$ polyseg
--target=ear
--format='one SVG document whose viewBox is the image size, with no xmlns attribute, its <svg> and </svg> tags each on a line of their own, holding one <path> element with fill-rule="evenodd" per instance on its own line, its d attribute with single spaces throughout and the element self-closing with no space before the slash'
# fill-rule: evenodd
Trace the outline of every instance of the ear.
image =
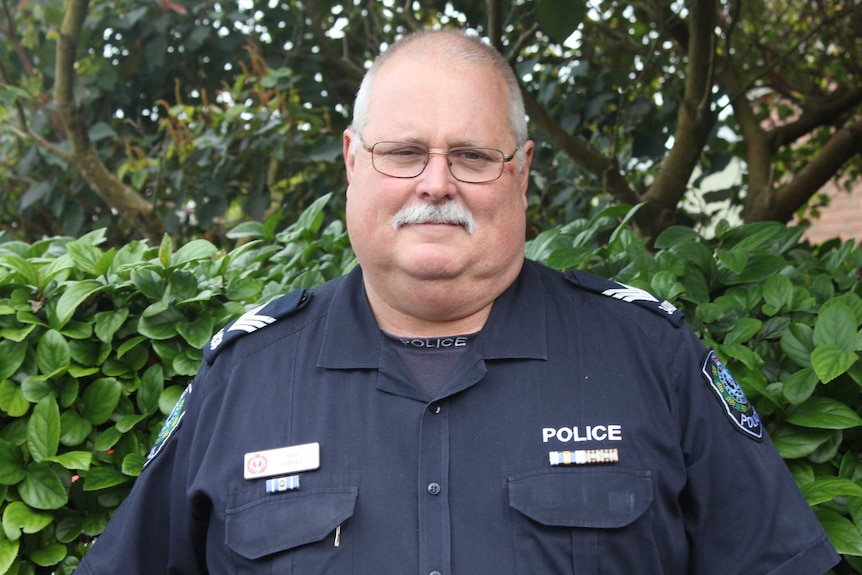
<svg viewBox="0 0 862 575">
<path fill-rule="evenodd" d="M 348 184 L 352 182 L 352 175 L 356 158 L 352 151 L 352 145 L 353 141 L 357 136 L 354 131 L 350 129 L 346 129 L 343 134 L 343 148 L 342 153 L 345 166 Z"/>
<path fill-rule="evenodd" d="M 523 166 L 519 175 L 519 181 L 524 203 L 526 209 L 528 205 L 527 194 L 529 183 L 530 170 L 535 148 L 535 143 L 531 140 L 524 142 L 523 149 L 525 153 Z"/>
</svg>

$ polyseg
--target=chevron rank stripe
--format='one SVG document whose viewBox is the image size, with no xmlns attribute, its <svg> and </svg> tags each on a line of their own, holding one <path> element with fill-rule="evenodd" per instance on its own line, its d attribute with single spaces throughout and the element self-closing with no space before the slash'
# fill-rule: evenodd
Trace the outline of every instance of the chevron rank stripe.
<svg viewBox="0 0 862 575">
<path fill-rule="evenodd" d="M 228 332 L 239 330 L 247 333 L 251 333 L 275 322 L 276 318 L 258 313 L 266 306 L 262 305 L 240 316 L 227 330 Z"/>
<path fill-rule="evenodd" d="M 675 326 L 681 325 L 683 314 L 672 303 L 657 296 L 643 289 L 617 282 L 605 279 L 583 271 L 572 271 L 566 274 L 566 279 L 573 284 L 584 289 L 621 301 L 634 304 L 647 309 L 664 317 Z"/>
<path fill-rule="evenodd" d="M 629 303 L 637 301 L 646 301 L 658 303 L 659 299 L 648 292 L 644 290 L 623 284 L 618 284 L 624 287 L 604 290 L 602 294 L 613 298 L 622 300 Z"/>
<path fill-rule="evenodd" d="M 275 323 L 279 320 L 296 312 L 309 299 L 310 295 L 306 290 L 297 290 L 248 311 L 243 314 L 233 322 L 216 333 L 204 349 L 204 358 L 207 363 L 211 364 L 220 351 L 237 339 L 260 330 Z"/>
</svg>

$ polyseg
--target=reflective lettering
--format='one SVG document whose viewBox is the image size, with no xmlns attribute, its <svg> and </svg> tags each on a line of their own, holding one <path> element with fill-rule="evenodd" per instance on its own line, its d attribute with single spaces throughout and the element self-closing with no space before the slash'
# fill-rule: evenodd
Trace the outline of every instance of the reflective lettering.
<svg viewBox="0 0 862 575">
<path fill-rule="evenodd" d="M 596 441 L 602 441 L 607 439 L 607 429 L 604 425 L 599 425 L 594 428 L 592 433 L 593 437 Z"/>
<path fill-rule="evenodd" d="M 460 337 L 434 338 L 415 338 L 411 339 L 405 338 L 400 338 L 401 343 L 407 346 L 419 348 L 438 348 L 461 347 L 465 347 L 468 342 L 468 338 L 465 336 L 458 336 Z"/>
<path fill-rule="evenodd" d="M 760 421 L 759 417 L 755 411 L 752 416 L 748 416 L 744 414 L 740 414 L 741 419 L 741 423 L 750 429 L 754 429 L 760 426 Z"/>
<path fill-rule="evenodd" d="M 599 425 L 595 425 L 564 427 L 556 428 L 548 427 L 542 428 L 542 439 L 543 443 L 547 443 L 553 439 L 563 443 L 575 442 L 606 441 L 622 441 L 622 426 L 618 424 L 603 424 Z M 757 424 L 751 423 L 746 423 L 749 427 L 753 427 Z M 749 418 L 753 420 L 756 416 Z"/>
</svg>

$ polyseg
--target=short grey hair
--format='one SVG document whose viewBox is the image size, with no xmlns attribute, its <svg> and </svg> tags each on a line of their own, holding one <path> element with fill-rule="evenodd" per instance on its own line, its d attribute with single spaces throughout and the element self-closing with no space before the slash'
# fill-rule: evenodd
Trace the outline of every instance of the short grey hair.
<svg viewBox="0 0 862 575">
<path fill-rule="evenodd" d="M 421 30 L 403 37 L 378 56 L 364 76 L 354 102 L 351 129 L 361 135 L 369 120 L 369 111 L 374 80 L 378 72 L 388 60 L 403 51 L 408 52 L 423 40 L 436 37 L 447 41 L 436 42 L 426 54 L 444 57 L 446 59 L 490 66 L 502 75 L 509 92 L 509 118 L 510 128 L 519 147 L 517 154 L 519 165 L 523 165 L 524 151 L 521 147 L 528 138 L 528 130 L 524 103 L 517 78 L 508 62 L 499 52 L 476 37 L 455 29 L 444 29 L 440 30 Z M 351 153 L 355 154 L 360 141 L 356 137 L 352 143 Z M 418 55 L 424 55 L 423 46 L 414 52 Z"/>
</svg>

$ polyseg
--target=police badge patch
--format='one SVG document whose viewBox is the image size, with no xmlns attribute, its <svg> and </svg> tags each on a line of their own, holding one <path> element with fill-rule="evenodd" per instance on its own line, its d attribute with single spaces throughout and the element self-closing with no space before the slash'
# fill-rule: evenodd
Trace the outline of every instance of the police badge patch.
<svg viewBox="0 0 862 575">
<path fill-rule="evenodd" d="M 714 350 L 709 350 L 702 367 L 702 371 L 708 384 L 717 394 L 728 416 L 738 429 L 750 437 L 758 441 L 762 441 L 763 430 L 760 418 L 754 407 L 748 400 L 743 391 L 729 371 L 717 357 Z"/>
<path fill-rule="evenodd" d="M 189 384 L 183 392 L 165 421 L 152 448 L 149 453 L 143 466 L 144 470 L 149 464 L 161 451 L 165 445 L 179 427 L 185 413 L 185 405 L 188 397 L 192 390 L 192 384 Z"/>
</svg>

